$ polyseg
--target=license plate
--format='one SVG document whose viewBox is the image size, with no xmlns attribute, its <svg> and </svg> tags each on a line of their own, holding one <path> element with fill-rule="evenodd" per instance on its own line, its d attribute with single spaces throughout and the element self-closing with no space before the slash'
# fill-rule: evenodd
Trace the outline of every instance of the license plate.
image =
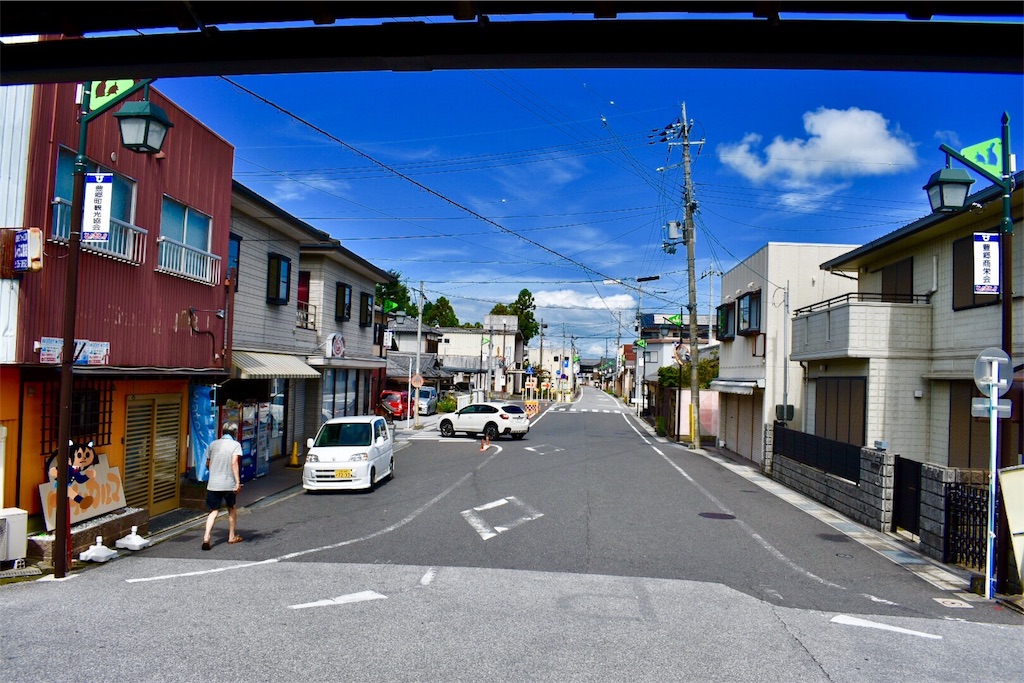
<svg viewBox="0 0 1024 683">
<path fill-rule="evenodd" d="M 352 479 L 352 469 L 339 469 L 335 471 L 335 478 L 342 479 Z"/>
</svg>

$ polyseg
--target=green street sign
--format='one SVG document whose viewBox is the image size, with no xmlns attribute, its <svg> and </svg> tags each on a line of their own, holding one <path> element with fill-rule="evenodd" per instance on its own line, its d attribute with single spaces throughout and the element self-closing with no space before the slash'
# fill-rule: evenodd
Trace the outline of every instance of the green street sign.
<svg viewBox="0 0 1024 683">
<path fill-rule="evenodd" d="M 675 315 L 669 316 L 668 321 L 673 324 L 681 326 L 682 324 L 682 318 L 681 314 L 673 314 Z"/>
<path fill-rule="evenodd" d="M 647 346 L 647 344 L 646 340 L 641 339 L 634 341 L 634 345 L 643 348 Z"/>
<path fill-rule="evenodd" d="M 1001 176 L 1002 172 L 1002 142 L 1000 138 L 993 138 L 988 140 L 969 146 L 960 150 L 960 154 L 972 162 L 984 168 L 995 176 Z"/>
<path fill-rule="evenodd" d="M 108 80 L 92 81 L 91 86 L 89 103 L 90 105 L 90 111 L 94 111 L 110 103 L 116 98 L 136 84 L 135 80 L 129 79 L 121 80 Z"/>
</svg>

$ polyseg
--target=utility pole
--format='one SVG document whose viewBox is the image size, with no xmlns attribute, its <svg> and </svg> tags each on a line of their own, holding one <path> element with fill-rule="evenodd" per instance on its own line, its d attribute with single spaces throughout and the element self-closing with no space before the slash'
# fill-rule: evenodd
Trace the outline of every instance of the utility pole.
<svg viewBox="0 0 1024 683">
<path fill-rule="evenodd" d="M 422 382 L 421 368 L 420 365 L 421 361 L 420 356 L 421 349 L 422 329 L 423 304 L 424 294 L 424 281 L 421 281 L 419 295 L 419 313 L 417 322 L 416 365 L 416 374 Z M 409 397 L 410 403 L 414 408 L 414 429 L 420 429 L 418 404 L 419 396 L 419 387 L 415 388 L 416 396 L 414 400 L 411 391 Z"/>
<path fill-rule="evenodd" d="M 685 101 L 682 105 L 681 128 L 683 140 L 684 187 L 684 224 L 686 239 L 689 295 L 688 301 L 690 340 L 691 388 L 691 425 L 692 447 L 697 449 L 701 447 L 700 426 L 699 375 L 698 371 L 699 357 L 695 261 L 695 229 L 693 217 L 696 202 L 693 195 L 689 133 L 691 126 L 687 119 Z"/>
<path fill-rule="evenodd" d="M 537 374 L 537 379 L 542 385 L 544 381 L 543 377 L 544 375 L 544 330 L 547 326 L 544 322 L 542 317 L 540 324 L 540 339 L 539 362 L 539 370 Z M 543 388 L 541 385 L 539 394 L 543 399 Z M 548 381 L 550 384 L 550 379 Z"/>
<path fill-rule="evenodd" d="M 691 170 L 690 140 L 689 135 L 692 125 L 687 118 L 685 101 L 681 106 L 681 117 L 679 121 L 668 126 L 662 131 L 661 142 L 667 142 L 670 146 L 681 145 L 683 149 L 684 188 L 683 193 L 684 220 L 683 227 L 683 239 L 686 243 L 689 296 L 688 298 L 691 378 L 691 412 L 690 421 L 691 447 L 700 448 L 700 434 L 699 375 L 698 371 L 699 359 L 699 347 L 697 313 L 695 259 L 695 230 L 693 216 L 698 204 L 694 197 Z M 667 253 L 675 253 L 677 222 L 670 222 L 668 240 L 662 245 Z M 695 144 L 703 145 L 704 139 Z M 658 170 L 666 170 L 667 166 Z"/>
</svg>

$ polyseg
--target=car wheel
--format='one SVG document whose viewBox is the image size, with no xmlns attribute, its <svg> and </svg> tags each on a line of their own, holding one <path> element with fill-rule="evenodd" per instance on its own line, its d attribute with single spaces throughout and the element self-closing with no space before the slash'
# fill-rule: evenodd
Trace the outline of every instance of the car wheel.
<svg viewBox="0 0 1024 683">
<path fill-rule="evenodd" d="M 520 440 L 526 435 L 523 433 L 515 433 L 511 435 L 514 440 Z"/>
<path fill-rule="evenodd" d="M 392 458 L 389 464 L 389 471 L 387 476 L 387 480 L 390 481 L 394 479 L 395 475 L 395 468 L 394 459 Z"/>
<path fill-rule="evenodd" d="M 455 433 L 453 426 L 451 422 L 445 419 L 440 425 L 440 431 L 443 437 L 453 437 Z"/>
<path fill-rule="evenodd" d="M 369 483 L 366 490 L 370 492 L 374 491 L 375 487 L 376 472 L 374 467 L 370 469 L 369 476 Z"/>
<path fill-rule="evenodd" d="M 490 423 L 485 426 L 484 432 L 484 436 L 489 440 L 496 440 L 499 434 L 497 426 L 492 423 Z"/>
</svg>

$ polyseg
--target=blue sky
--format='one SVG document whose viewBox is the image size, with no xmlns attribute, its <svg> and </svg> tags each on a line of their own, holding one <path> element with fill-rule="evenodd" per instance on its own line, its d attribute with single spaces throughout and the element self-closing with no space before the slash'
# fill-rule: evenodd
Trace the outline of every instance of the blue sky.
<svg viewBox="0 0 1024 683">
<path fill-rule="evenodd" d="M 679 118 L 682 102 L 693 125 L 693 179 L 697 203 L 697 272 L 726 271 L 769 241 L 861 245 L 925 215 L 930 210 L 922 186 L 944 162 L 939 143 L 959 148 L 999 136 L 1002 112 L 1010 114 L 1013 153 L 1024 149 L 1024 76 L 862 72 L 699 70 L 538 70 L 309 74 L 229 77 L 275 107 L 219 78 L 161 79 L 154 86 L 236 147 L 234 178 L 292 214 L 340 239 L 345 246 L 383 269 L 399 271 L 411 291 L 423 281 L 427 299 L 449 298 L 461 323 L 480 321 L 496 302 L 511 303 L 523 287 L 532 291 L 550 336 L 573 335 L 587 358 L 612 353 L 622 317 L 621 342 L 632 341 L 637 292 L 602 280 L 662 276 L 644 287 L 643 311 L 674 313 L 687 301 L 686 254 L 682 245 L 673 256 L 662 251 L 663 225 L 681 218 L 682 169 L 666 168 L 681 163 L 680 148 L 652 142 L 648 136 Z M 699 313 L 718 303 L 718 277 L 697 282 Z"/>
</svg>

